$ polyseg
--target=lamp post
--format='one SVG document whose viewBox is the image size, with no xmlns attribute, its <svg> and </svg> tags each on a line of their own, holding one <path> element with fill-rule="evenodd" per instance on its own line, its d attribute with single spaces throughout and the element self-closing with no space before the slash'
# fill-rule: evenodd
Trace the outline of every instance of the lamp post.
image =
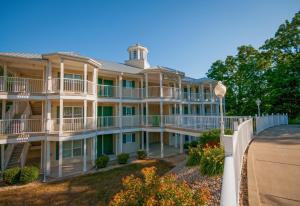
<svg viewBox="0 0 300 206">
<path fill-rule="evenodd" d="M 258 116 L 260 116 L 260 108 L 261 100 L 259 99 L 257 99 L 256 102 L 258 109 Z"/>
<path fill-rule="evenodd" d="M 215 95 L 219 98 L 220 106 L 220 115 L 221 119 L 220 124 L 220 142 L 222 146 L 223 144 L 224 130 L 224 126 L 223 111 L 222 100 L 224 97 L 226 93 L 226 86 L 223 85 L 221 81 L 218 81 L 217 85 L 215 86 L 214 91 Z"/>
</svg>

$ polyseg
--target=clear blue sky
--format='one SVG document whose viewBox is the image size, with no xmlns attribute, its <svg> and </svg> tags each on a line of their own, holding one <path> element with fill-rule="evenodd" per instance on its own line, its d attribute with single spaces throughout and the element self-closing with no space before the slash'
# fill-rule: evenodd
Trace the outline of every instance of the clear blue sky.
<svg viewBox="0 0 300 206">
<path fill-rule="evenodd" d="M 267 38 L 272 37 L 280 24 L 289 19 L 300 9 L 300 0 L 253 0 L 249 1 L 211 0 L 204 1 L 198 0 L 193 1 L 165 0 L 115 0 L 109 1 L 69 0 L 63 1 L 53 0 L 49 1 L 31 0 L 22 1 L 6 0 L 0 0 L 1 5 L 0 20 L 0 52 L 19 52 L 44 53 L 58 51 L 74 51 L 92 57 L 121 62 L 127 59 L 127 47 L 132 44 L 138 42 L 149 48 L 149 60 L 151 65 L 161 65 L 182 70 L 194 78 L 203 77 L 213 62 L 218 59 L 223 59 L 228 55 L 236 53 L 236 48 L 243 44 L 259 47 Z"/>
</svg>

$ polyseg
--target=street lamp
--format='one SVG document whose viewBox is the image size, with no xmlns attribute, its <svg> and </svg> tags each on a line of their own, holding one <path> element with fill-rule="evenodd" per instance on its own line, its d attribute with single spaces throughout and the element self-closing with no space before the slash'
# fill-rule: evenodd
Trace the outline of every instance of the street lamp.
<svg viewBox="0 0 300 206">
<path fill-rule="evenodd" d="M 260 108 L 261 100 L 258 98 L 256 101 L 256 102 L 258 109 L 258 116 L 260 116 Z"/>
<path fill-rule="evenodd" d="M 221 81 L 218 81 L 217 85 L 215 86 L 214 91 L 215 95 L 219 98 L 220 106 L 220 114 L 221 118 L 220 125 L 221 123 L 220 128 L 220 141 L 221 145 L 223 144 L 224 130 L 224 123 L 223 114 L 222 97 L 223 99 L 226 93 L 226 86 L 223 85 Z"/>
</svg>

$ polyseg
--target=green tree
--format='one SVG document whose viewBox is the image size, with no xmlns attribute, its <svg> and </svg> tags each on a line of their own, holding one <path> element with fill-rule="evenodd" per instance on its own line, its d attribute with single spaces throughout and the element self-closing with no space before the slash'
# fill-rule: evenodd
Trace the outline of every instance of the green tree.
<svg viewBox="0 0 300 206">
<path fill-rule="evenodd" d="M 267 40 L 263 46 L 257 50 L 250 45 L 245 47 L 245 45 L 238 47 L 236 56 L 227 56 L 226 61 L 219 60 L 215 61 L 207 73 L 208 77 L 216 80 L 220 80 L 224 82 L 228 88 L 228 92 L 226 95 L 226 109 L 228 115 L 253 115 L 257 113 L 257 107 L 254 101 L 259 97 L 262 101 L 261 107 L 263 112 L 268 113 L 272 112 L 277 113 L 288 112 L 292 118 L 300 115 L 300 26 L 300 12 L 297 12 L 291 22 L 287 21 L 281 25 L 273 38 Z"/>
</svg>

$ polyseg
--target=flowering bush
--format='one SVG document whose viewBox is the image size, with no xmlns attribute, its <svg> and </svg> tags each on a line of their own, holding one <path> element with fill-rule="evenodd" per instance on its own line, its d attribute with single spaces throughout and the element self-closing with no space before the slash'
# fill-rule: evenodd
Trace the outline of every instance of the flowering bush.
<svg viewBox="0 0 300 206">
<path fill-rule="evenodd" d="M 110 203 L 111 206 L 136 206 L 140 205 L 155 206 L 168 206 L 183 205 L 190 206 L 203 205 L 207 203 L 210 198 L 210 194 L 207 188 L 203 188 L 194 192 L 186 182 L 178 183 L 175 175 L 167 175 L 161 178 L 156 174 L 156 167 L 150 167 L 142 169 L 143 179 L 135 177 L 132 175 L 126 177 L 122 179 L 124 189 L 115 195 Z"/>
<path fill-rule="evenodd" d="M 200 163 L 203 151 L 201 147 L 200 146 L 199 144 L 197 147 L 190 147 L 189 150 L 188 155 L 188 159 L 186 165 L 188 166 L 192 166 L 199 165 Z"/>
<path fill-rule="evenodd" d="M 216 175 L 222 174 L 224 165 L 224 151 L 223 147 L 219 147 L 216 146 L 212 147 L 205 147 L 203 150 L 203 155 L 200 162 L 200 170 L 202 174 L 211 176 Z"/>
</svg>

